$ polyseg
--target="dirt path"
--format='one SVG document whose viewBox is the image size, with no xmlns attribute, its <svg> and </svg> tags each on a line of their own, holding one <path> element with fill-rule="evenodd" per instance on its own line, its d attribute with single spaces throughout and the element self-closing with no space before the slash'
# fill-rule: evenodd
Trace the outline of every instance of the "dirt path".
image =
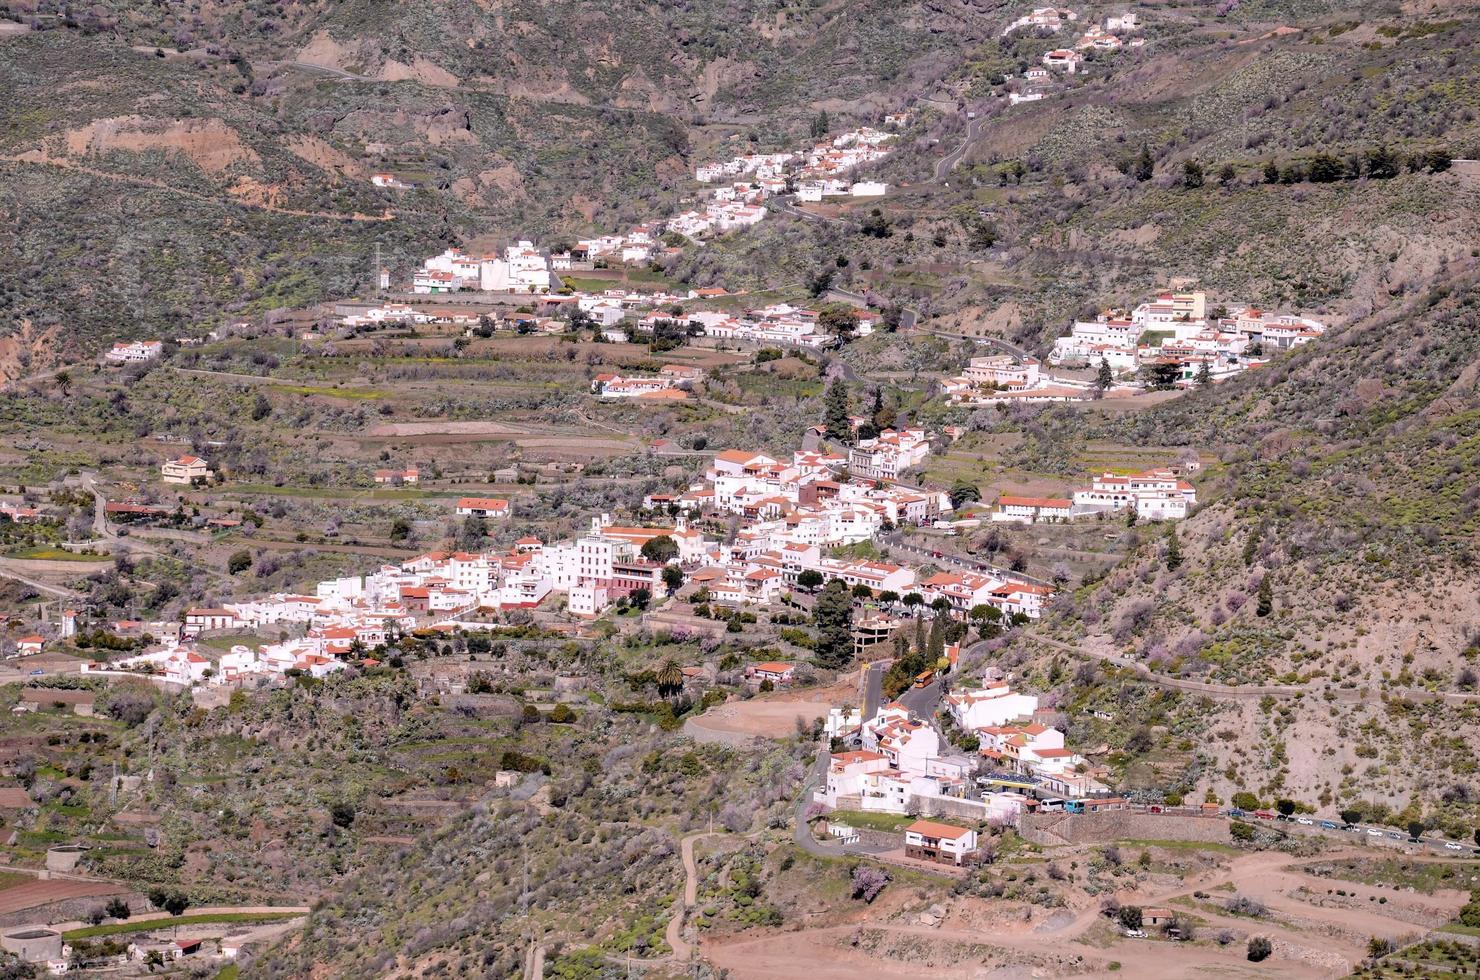
<svg viewBox="0 0 1480 980">
<path fill-rule="evenodd" d="M 687 962 L 692 954 L 692 946 L 683 939 L 682 935 L 688 912 L 697 902 L 698 877 L 693 845 L 697 840 L 712 836 L 724 836 L 724 832 L 701 832 L 685 836 L 680 843 L 681 859 L 685 874 L 685 884 L 682 897 L 675 907 L 665 931 L 665 939 L 672 951 L 670 959 L 677 962 Z"/>
<path fill-rule="evenodd" d="M 134 175 L 125 175 L 55 159 L 36 159 L 28 155 L 0 155 L 0 162 L 6 162 L 53 168 L 86 174 L 111 181 L 149 187 L 212 204 L 228 204 L 286 215 L 352 222 L 383 222 L 395 220 L 395 214 L 389 211 L 381 215 L 348 214 L 306 211 L 226 197 L 216 197 L 187 190 L 150 178 Z"/>
<path fill-rule="evenodd" d="M 1240 700 L 1258 700 L 1264 697 L 1287 698 L 1326 691 L 1336 700 L 1346 702 L 1378 702 L 1390 697 L 1427 701 L 1436 699 L 1457 704 L 1480 702 L 1480 695 L 1455 692 L 1440 692 L 1410 688 L 1386 688 L 1380 691 L 1367 688 L 1344 688 L 1331 685 L 1328 681 L 1314 682 L 1298 685 L 1227 685 L 1182 679 L 1155 673 L 1144 664 L 1125 657 L 1057 641 L 1038 635 L 1029 635 L 1028 640 L 1081 657 L 1106 662 L 1130 670 L 1143 680 L 1158 686 L 1221 698 Z"/>
<path fill-rule="evenodd" d="M 1232 885 L 1240 893 L 1264 903 L 1274 914 L 1264 918 L 1243 917 L 1199 907 L 1195 911 L 1207 928 L 1230 929 L 1242 935 L 1267 935 L 1276 941 L 1276 957 L 1255 966 L 1244 961 L 1242 941 L 1223 949 L 1212 945 L 1168 944 L 1152 940 L 1125 940 L 1104 947 L 1083 942 L 1086 934 L 1102 917 L 1095 902 L 1062 923 L 1015 921 L 981 927 L 934 927 L 902 922 L 860 922 L 781 932 L 751 931 L 733 940 L 705 939 L 704 956 L 711 964 L 743 980 L 846 980 L 863 974 L 887 979 L 920 976 L 927 966 L 930 976 L 965 980 L 982 976 L 984 967 L 998 966 L 1014 975 L 1112 975 L 1177 980 L 1192 976 L 1313 978 L 1345 975 L 1365 954 L 1366 937 L 1376 935 L 1396 939 L 1424 929 L 1366 908 L 1321 907 L 1289 896 L 1302 885 L 1313 888 L 1310 878 L 1290 868 L 1328 861 L 1347 852 L 1302 859 L 1278 852 L 1257 852 L 1181 880 L 1174 888 L 1118 891 L 1117 896 L 1124 904 L 1167 905 L 1192 893 Z M 859 944 L 860 937 L 877 934 L 900 940 L 923 939 L 932 951 L 929 963 L 893 959 Z M 1445 908 L 1463 901 L 1462 894 L 1423 896 L 1425 904 Z M 1000 951 L 1002 963 L 984 962 L 976 946 Z M 954 943 L 962 947 L 955 962 L 948 947 Z M 1370 856 L 1354 850 L 1347 856 Z"/>
</svg>

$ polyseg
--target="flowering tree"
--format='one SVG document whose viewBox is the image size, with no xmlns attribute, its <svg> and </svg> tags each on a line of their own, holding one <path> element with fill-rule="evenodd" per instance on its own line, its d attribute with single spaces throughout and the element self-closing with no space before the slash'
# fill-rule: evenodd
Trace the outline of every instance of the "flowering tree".
<svg viewBox="0 0 1480 980">
<path fill-rule="evenodd" d="M 873 866 L 860 864 L 853 869 L 852 876 L 852 893 L 855 898 L 860 898 L 870 904 L 879 893 L 890 880 L 889 875 L 883 870 Z"/>
</svg>

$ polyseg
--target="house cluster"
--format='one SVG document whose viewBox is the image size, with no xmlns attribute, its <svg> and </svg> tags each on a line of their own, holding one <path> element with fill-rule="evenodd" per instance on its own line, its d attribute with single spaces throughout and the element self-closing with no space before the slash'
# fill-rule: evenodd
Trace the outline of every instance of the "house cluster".
<svg viewBox="0 0 1480 980">
<path fill-rule="evenodd" d="M 1087 381 L 1055 377 L 1042 370 L 1042 365 L 1036 358 L 999 354 L 972 358 L 961 374 L 940 382 L 941 391 L 950 403 L 970 405 L 1021 404 L 1074 401 L 1092 398 L 1098 391 Z"/>
<path fill-rule="evenodd" d="M 1065 746 L 1063 731 L 1033 721 L 1039 706 L 1037 697 L 1014 692 L 1006 681 L 997 680 L 976 689 L 961 690 L 946 696 L 944 706 L 958 730 L 977 735 L 980 755 L 993 769 L 1025 776 L 1037 786 L 1039 792 L 1059 797 L 1077 798 L 1104 793 L 1109 789 L 1095 777 L 1105 772 Z"/>
<path fill-rule="evenodd" d="M 1077 12 L 1066 8 L 1038 8 L 1016 19 L 1003 29 L 1002 35 L 1007 36 L 1019 30 L 1024 30 L 1035 33 L 1040 32 L 1057 34 L 1064 24 L 1077 21 Z"/>
<path fill-rule="evenodd" d="M 818 311 L 782 303 L 738 314 L 715 311 L 694 311 L 679 316 L 654 312 L 639 322 L 639 330 L 650 330 L 659 319 L 677 320 L 693 331 L 715 339 L 822 349 L 837 343 L 837 337 L 824 329 Z M 867 336 L 880 324 L 881 315 L 869 310 L 851 309 L 854 336 Z"/>
<path fill-rule="evenodd" d="M 1107 473 L 1094 476 L 1089 486 L 1074 490 L 1071 498 L 1059 498 L 1001 495 L 991 516 L 993 521 L 1025 524 L 1061 522 L 1088 516 L 1132 512 L 1140 520 L 1179 520 L 1185 518 L 1197 501 L 1195 487 L 1169 468 L 1159 468 L 1126 475 Z"/>
<path fill-rule="evenodd" d="M 1132 11 L 1109 15 L 1100 24 L 1090 24 L 1075 45 L 1075 49 L 1080 51 L 1093 50 L 1108 52 L 1120 51 L 1124 46 L 1139 47 L 1145 44 L 1144 37 L 1126 37 L 1139 30 L 1141 25 L 1138 15 Z"/>
<path fill-rule="evenodd" d="M 502 254 L 474 256 L 454 247 L 425 260 L 413 276 L 412 291 L 419 294 L 451 293 L 466 290 L 514 294 L 544 294 L 551 290 L 551 259 L 530 242 L 522 240 L 505 248 Z"/>
<path fill-rule="evenodd" d="M 952 509 L 948 494 L 888 482 L 886 476 L 862 477 L 855 468 L 896 474 L 921 461 L 930 446 L 922 430 L 886 431 L 876 439 L 862 441 L 846 454 L 799 450 L 788 463 L 761 453 L 732 450 L 717 453 L 703 480 L 679 494 L 653 494 L 644 500 L 646 507 L 688 514 L 735 515 L 742 519 L 730 543 L 707 545 L 701 567 L 690 574 L 691 580 L 702 584 L 715 602 L 739 606 L 768 604 L 797 589 L 804 573 L 815 573 L 823 583 L 838 579 L 851 588 L 862 586 L 876 596 L 919 594 L 922 608 L 943 600 L 951 612 L 963 618 L 978 605 L 995 606 L 1005 614 L 1037 619 L 1053 590 L 1006 577 L 970 572 L 944 572 L 922 577 L 910 566 L 874 560 L 849 560 L 826 557 L 823 549 L 869 540 L 889 526 L 933 523 Z"/>
<path fill-rule="evenodd" d="M 1167 371 L 1180 383 L 1192 383 L 1205 370 L 1212 381 L 1228 377 L 1265 362 L 1272 352 L 1299 346 L 1319 338 L 1326 330 L 1324 323 L 1296 314 L 1275 314 L 1251 306 L 1221 307 L 1209 312 L 1203 292 L 1165 292 L 1131 310 L 1106 310 L 1093 320 L 1073 322 L 1069 335 L 1058 338 L 1048 360 L 1052 364 L 1078 363 L 1093 366 L 1105 363 L 1116 376 L 1153 368 Z"/>
<path fill-rule="evenodd" d="M 106 361 L 116 364 L 132 364 L 149 362 L 157 359 L 163 354 L 163 342 L 158 340 L 145 340 L 130 342 L 115 342 L 104 355 Z"/>
<path fill-rule="evenodd" d="M 10 501 L 0 501 L 0 515 L 14 523 L 33 523 L 39 521 L 42 515 L 40 508 L 26 504 L 24 501 Z"/>
<path fill-rule="evenodd" d="M 665 365 L 660 371 L 658 376 L 627 376 L 616 373 L 600 373 L 591 379 L 591 392 L 604 400 L 635 399 L 645 402 L 669 402 L 686 400 L 693 382 L 702 378 L 702 371 L 679 365 Z"/>
<path fill-rule="evenodd" d="M 976 753 L 953 751 L 930 720 L 918 718 L 897 701 L 885 704 L 868 720 L 855 709 L 832 709 L 824 733 L 841 741 L 847 750 L 832 753 L 825 783 L 814 791 L 813 801 L 831 810 L 909 814 L 948 812 L 985 821 L 1015 822 L 1022 813 L 1037 809 L 1043 799 L 1081 798 L 1106 794 L 1109 788 L 1099 780 L 1108 772 L 1066 747 L 1063 732 L 1038 722 L 1039 698 L 1013 691 L 1005 680 L 947 695 L 943 707 L 958 731 L 977 737 Z M 975 848 L 975 835 L 962 828 L 923 821 L 905 829 L 907 856 L 958 864 L 967 862 Z"/>
<path fill-rule="evenodd" d="M 866 126 L 819 142 L 809 148 L 794 152 L 746 154 L 696 168 L 695 177 L 700 183 L 721 185 L 709 190 L 703 207 L 674 216 L 667 222 L 667 229 L 695 239 L 756 223 L 765 217 L 764 201 L 794 187 L 798 201 L 818 202 L 827 197 L 873 197 L 887 194 L 887 184 L 876 181 L 851 179 L 856 169 L 884 158 L 888 152 L 886 145 L 895 135 Z"/>
<path fill-rule="evenodd" d="M 1140 47 L 1146 43 L 1143 37 L 1123 37 L 1139 29 L 1139 19 L 1133 11 L 1125 14 L 1107 16 L 1103 23 L 1091 24 L 1072 48 L 1053 49 L 1044 54 L 1041 60 L 1043 67 L 1071 75 L 1076 74 L 1084 68 L 1084 53 L 1090 51 L 1109 53 L 1119 51 L 1124 47 Z"/>
</svg>

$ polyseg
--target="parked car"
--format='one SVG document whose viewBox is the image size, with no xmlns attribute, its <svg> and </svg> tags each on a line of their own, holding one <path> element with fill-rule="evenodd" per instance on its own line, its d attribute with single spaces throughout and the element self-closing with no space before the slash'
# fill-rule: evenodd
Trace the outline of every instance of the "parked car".
<svg viewBox="0 0 1480 980">
<path fill-rule="evenodd" d="M 1125 936 L 1129 938 L 1146 938 L 1146 933 L 1140 929 L 1127 929 L 1124 933 Z"/>
<path fill-rule="evenodd" d="M 1379 830 L 1370 828 L 1366 830 L 1366 835 L 1373 837 L 1383 837 L 1383 832 Z"/>
<path fill-rule="evenodd" d="M 1389 839 L 1400 840 L 1404 840 L 1405 835 L 1399 832 L 1389 831 L 1385 834 Z"/>
<path fill-rule="evenodd" d="M 1454 842 L 1446 842 L 1444 846 L 1447 850 L 1461 851 L 1465 848 L 1461 844 Z"/>
<path fill-rule="evenodd" d="M 1315 822 L 1311 819 L 1306 817 L 1300 817 L 1295 820 L 1298 824 L 1306 826 L 1313 826 Z"/>
<path fill-rule="evenodd" d="M 1246 812 L 1239 808 L 1233 808 L 1228 811 L 1228 816 L 1235 818 L 1241 818 L 1246 816 Z"/>
<path fill-rule="evenodd" d="M 46 671 L 40 667 L 29 672 L 31 676 L 36 676 L 43 675 Z"/>
<path fill-rule="evenodd" d="M 1322 829 L 1329 830 L 1335 830 L 1342 829 L 1340 825 L 1332 821 L 1326 820 L 1322 820 L 1319 825 Z"/>
</svg>

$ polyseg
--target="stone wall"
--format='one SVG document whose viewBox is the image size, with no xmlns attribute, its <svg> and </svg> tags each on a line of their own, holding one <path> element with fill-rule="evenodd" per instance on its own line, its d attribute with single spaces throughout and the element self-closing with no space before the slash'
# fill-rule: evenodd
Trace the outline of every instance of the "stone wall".
<svg viewBox="0 0 1480 980">
<path fill-rule="evenodd" d="M 1053 813 L 1022 816 L 1019 831 L 1028 840 L 1041 844 L 1088 843 L 1102 843 L 1125 839 L 1138 840 L 1173 840 L 1221 843 L 1229 843 L 1229 823 L 1223 819 L 1184 815 L 1155 814 L 1130 811 L 1107 811 L 1090 814 Z"/>
<path fill-rule="evenodd" d="M 925 796 L 912 796 L 911 801 L 911 812 L 916 813 L 923 818 L 953 818 L 979 822 L 985 822 L 989 813 L 986 804 L 980 801 L 947 797 Z"/>
</svg>

